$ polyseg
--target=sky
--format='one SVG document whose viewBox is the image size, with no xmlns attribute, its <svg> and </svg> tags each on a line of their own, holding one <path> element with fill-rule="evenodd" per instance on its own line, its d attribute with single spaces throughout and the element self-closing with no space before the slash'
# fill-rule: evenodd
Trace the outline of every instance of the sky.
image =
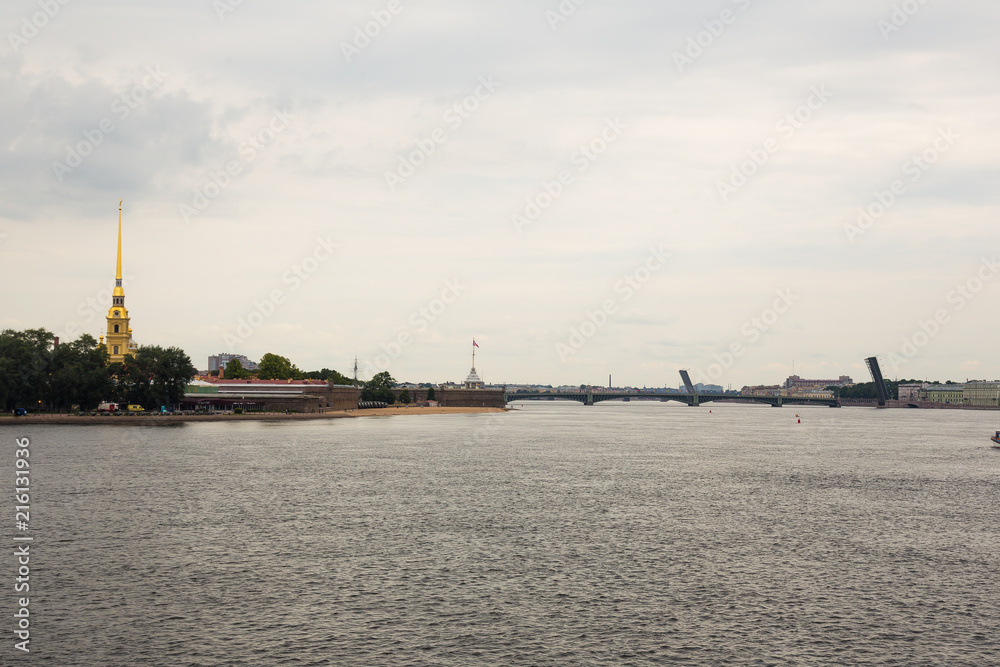
<svg viewBox="0 0 1000 667">
<path fill-rule="evenodd" d="M 47 328 L 66 340 L 103 331 L 114 273 L 119 199 L 122 205 L 126 303 L 138 344 L 182 347 L 203 370 L 211 353 L 281 354 L 303 369 L 333 368 L 350 375 L 357 356 L 363 380 L 384 369 L 403 382 L 460 381 L 468 374 L 474 337 L 477 369 L 487 382 L 604 385 L 678 386 L 678 369 L 689 369 L 694 380 L 734 386 L 781 383 L 787 376 L 870 380 L 863 359 L 877 354 L 887 378 L 996 379 L 1000 174 L 1000 56 L 995 37 L 1000 11 L 997 2 L 728 0 L 672 3 L 590 0 L 447 3 L 430 0 L 283 3 L 261 0 L 97 1 L 7 0 L 0 9 L 0 262 L 0 328 Z"/>
</svg>

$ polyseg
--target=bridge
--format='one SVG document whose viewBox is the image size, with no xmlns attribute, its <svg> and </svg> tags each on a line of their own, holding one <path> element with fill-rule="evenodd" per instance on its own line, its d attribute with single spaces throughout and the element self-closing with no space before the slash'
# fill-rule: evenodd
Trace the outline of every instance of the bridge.
<svg viewBox="0 0 1000 667">
<path fill-rule="evenodd" d="M 762 403 L 777 407 L 794 404 L 803 405 L 823 405 L 831 407 L 840 407 L 839 399 L 833 398 L 803 397 L 787 396 L 746 396 L 735 394 L 689 393 L 656 393 L 593 391 L 586 389 L 579 392 L 551 392 L 529 391 L 505 392 L 505 403 L 527 400 L 537 401 L 544 400 L 568 400 L 581 402 L 585 405 L 592 405 L 603 401 L 620 400 L 627 401 L 640 400 L 665 402 L 674 401 L 684 403 L 693 408 L 711 402 Z"/>
<path fill-rule="evenodd" d="M 687 393 L 656 393 L 633 391 L 607 391 L 588 387 L 577 392 L 548 392 L 520 390 L 503 394 L 506 403 L 522 400 L 569 400 L 581 402 L 585 405 L 593 405 L 599 402 L 613 400 L 631 401 L 636 400 L 658 401 L 662 402 L 677 401 L 692 407 L 697 407 L 704 403 L 715 402 L 762 403 L 777 407 L 793 404 L 802 405 L 824 405 L 837 408 L 841 406 L 839 399 L 832 397 L 828 398 L 787 396 L 747 396 L 736 394 L 698 393 L 690 381 L 687 371 L 680 371 L 682 379 L 687 389 Z"/>
</svg>

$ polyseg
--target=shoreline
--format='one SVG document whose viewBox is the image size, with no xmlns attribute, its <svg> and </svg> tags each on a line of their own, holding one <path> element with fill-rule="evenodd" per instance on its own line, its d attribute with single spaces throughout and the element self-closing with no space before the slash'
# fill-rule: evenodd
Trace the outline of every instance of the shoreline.
<svg viewBox="0 0 1000 667">
<path fill-rule="evenodd" d="M 293 421 L 415 415 L 496 413 L 507 412 L 506 408 L 474 407 L 439 407 L 392 407 L 361 410 L 357 409 L 311 413 L 258 413 L 233 415 L 227 414 L 205 415 L 128 415 L 114 416 L 102 415 L 96 416 L 63 414 L 14 416 L 8 415 L 0 416 L 0 426 L 29 425 L 116 425 L 129 426 L 162 425 L 186 422 L 261 421 Z"/>
</svg>

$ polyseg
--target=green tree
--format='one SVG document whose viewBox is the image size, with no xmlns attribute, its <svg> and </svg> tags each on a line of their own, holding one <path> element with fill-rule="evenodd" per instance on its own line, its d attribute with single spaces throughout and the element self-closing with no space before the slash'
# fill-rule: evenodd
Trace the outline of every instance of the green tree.
<svg viewBox="0 0 1000 667">
<path fill-rule="evenodd" d="M 183 397 L 185 387 L 197 372 L 190 359 L 182 350 L 176 347 L 164 348 L 157 346 L 141 346 L 134 355 L 127 356 L 123 362 L 110 364 L 109 371 L 115 380 L 115 393 L 119 402 L 131 404 L 139 404 L 148 409 L 161 405 L 171 405 L 179 403 Z"/>
<path fill-rule="evenodd" d="M 55 408 L 67 408 L 76 403 L 84 410 L 92 410 L 102 401 L 106 400 L 111 396 L 112 384 L 107 365 L 108 357 L 106 346 L 101 345 L 91 335 L 85 334 L 75 341 L 57 346 L 52 352 L 49 376 L 49 401 Z"/>
<path fill-rule="evenodd" d="M 251 373 L 243 367 L 242 362 L 238 359 L 232 359 L 226 364 L 224 374 L 226 379 L 247 379 L 252 377 Z"/>
<path fill-rule="evenodd" d="M 400 393 L 399 398 L 400 403 L 406 405 L 411 403 L 412 399 L 410 393 L 408 389 L 404 388 Z"/>
<path fill-rule="evenodd" d="M 873 399 L 877 398 L 877 390 L 874 382 L 869 382 L 865 383 L 859 383 L 849 387 L 832 386 L 828 386 L 827 389 L 833 392 L 835 396 L 839 398 L 856 399 Z M 911 383 L 916 381 L 905 380 L 897 381 L 885 380 L 886 385 L 890 399 L 898 399 L 898 385 Z"/>
<path fill-rule="evenodd" d="M 258 366 L 257 377 L 263 380 L 276 380 L 299 379 L 303 378 L 303 373 L 287 358 L 271 353 L 267 353 L 262 357 Z"/>
<path fill-rule="evenodd" d="M 310 371 L 302 374 L 305 379 L 311 379 L 322 380 L 334 385 L 342 385 L 349 386 L 353 385 L 353 380 L 347 377 L 335 370 L 324 368 L 319 371 Z"/>
<path fill-rule="evenodd" d="M 54 335 L 43 328 L 22 331 L 6 330 L 0 333 L 0 398 L 7 412 L 15 407 L 36 408 L 51 395 L 49 374 L 51 367 L 52 346 L 54 341 Z"/>
<path fill-rule="evenodd" d="M 392 390 L 396 383 L 395 379 L 386 371 L 377 374 L 370 380 L 364 384 L 361 395 L 361 400 L 366 401 L 379 401 L 391 404 L 395 402 L 395 396 Z"/>
<path fill-rule="evenodd" d="M 436 400 L 435 397 L 435 391 L 433 386 L 432 386 L 427 389 L 426 399 L 427 401 Z"/>
</svg>

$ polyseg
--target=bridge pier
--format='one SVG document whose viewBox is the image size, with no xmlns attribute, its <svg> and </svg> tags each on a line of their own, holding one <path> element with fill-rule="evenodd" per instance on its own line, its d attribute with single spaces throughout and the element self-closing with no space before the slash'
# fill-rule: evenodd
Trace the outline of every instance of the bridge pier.
<svg viewBox="0 0 1000 667">
<path fill-rule="evenodd" d="M 588 393 L 585 398 L 584 403 L 585 406 L 592 406 L 595 404 L 594 397 L 592 393 Z"/>
</svg>

